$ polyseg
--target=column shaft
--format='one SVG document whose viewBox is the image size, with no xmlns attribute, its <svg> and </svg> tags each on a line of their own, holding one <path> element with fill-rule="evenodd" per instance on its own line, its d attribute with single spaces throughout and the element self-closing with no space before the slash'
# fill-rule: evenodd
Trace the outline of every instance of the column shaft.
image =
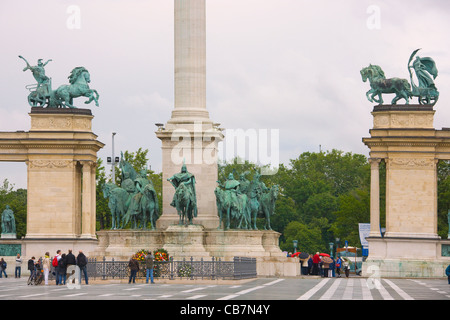
<svg viewBox="0 0 450 320">
<path fill-rule="evenodd" d="M 82 190 L 82 233 L 81 237 L 86 238 L 91 238 L 91 229 L 92 207 L 92 185 L 91 162 L 82 162 L 83 167 L 82 170 L 83 175 Z"/>
<path fill-rule="evenodd" d="M 175 104 L 172 118 L 193 117 L 209 118 L 206 108 L 206 19 L 205 0 L 175 0 L 175 32 L 174 36 L 175 58 Z"/>
<path fill-rule="evenodd" d="M 371 166 L 371 178 L 370 201 L 370 237 L 380 237 L 380 219 L 379 190 L 379 166 L 381 159 L 368 159 Z"/>
</svg>

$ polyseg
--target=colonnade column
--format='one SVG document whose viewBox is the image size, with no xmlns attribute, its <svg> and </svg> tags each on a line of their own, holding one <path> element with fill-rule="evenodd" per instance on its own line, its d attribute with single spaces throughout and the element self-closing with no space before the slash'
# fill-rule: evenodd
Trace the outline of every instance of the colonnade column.
<svg viewBox="0 0 450 320">
<path fill-rule="evenodd" d="M 82 225 L 81 227 L 82 232 L 81 237 L 84 238 L 95 238 L 95 208 L 94 204 L 95 202 L 95 171 L 92 173 L 95 168 L 95 164 L 91 161 L 82 161 L 82 194 L 82 217 L 81 221 Z"/>
<path fill-rule="evenodd" d="M 369 158 L 369 162 L 371 166 L 371 173 L 370 196 L 370 232 L 369 237 L 380 237 L 380 208 L 379 197 L 380 193 L 379 178 L 379 165 L 382 159 L 376 158 Z"/>
</svg>

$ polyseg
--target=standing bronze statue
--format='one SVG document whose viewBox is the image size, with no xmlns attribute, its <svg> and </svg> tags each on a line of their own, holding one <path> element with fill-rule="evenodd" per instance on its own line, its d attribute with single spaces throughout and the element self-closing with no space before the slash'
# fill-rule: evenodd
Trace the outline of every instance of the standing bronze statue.
<svg viewBox="0 0 450 320">
<path fill-rule="evenodd" d="M 9 205 L 6 205 L 6 209 L 2 212 L 1 219 L 2 234 L 15 234 L 16 232 L 16 227 L 14 213 L 12 209 L 11 209 Z"/>
</svg>

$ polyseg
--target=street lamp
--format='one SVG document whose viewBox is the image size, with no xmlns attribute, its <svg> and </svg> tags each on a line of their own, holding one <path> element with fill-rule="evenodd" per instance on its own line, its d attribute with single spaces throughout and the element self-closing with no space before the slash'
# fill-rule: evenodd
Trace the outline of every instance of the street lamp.
<svg viewBox="0 0 450 320">
<path fill-rule="evenodd" d="M 293 240 L 294 253 L 298 252 L 297 251 L 298 240 Z"/>
<path fill-rule="evenodd" d="M 115 164 L 119 162 L 119 157 L 115 157 L 114 150 L 114 137 L 116 134 L 116 132 L 113 132 L 112 135 L 112 157 L 107 157 L 107 162 L 112 165 L 112 181 L 115 185 Z"/>
<path fill-rule="evenodd" d="M 333 256 L 334 256 L 333 253 L 333 249 L 334 243 L 332 242 L 329 243 L 330 251 L 330 255 Z"/>
</svg>

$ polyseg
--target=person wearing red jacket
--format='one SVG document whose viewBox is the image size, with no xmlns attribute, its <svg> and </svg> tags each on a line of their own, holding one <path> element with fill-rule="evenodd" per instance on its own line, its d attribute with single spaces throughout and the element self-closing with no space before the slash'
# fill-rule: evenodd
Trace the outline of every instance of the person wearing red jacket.
<svg viewBox="0 0 450 320">
<path fill-rule="evenodd" d="M 319 264 L 321 260 L 319 254 L 319 252 L 317 252 L 313 257 L 313 269 L 312 274 L 315 275 L 319 275 Z"/>
</svg>

